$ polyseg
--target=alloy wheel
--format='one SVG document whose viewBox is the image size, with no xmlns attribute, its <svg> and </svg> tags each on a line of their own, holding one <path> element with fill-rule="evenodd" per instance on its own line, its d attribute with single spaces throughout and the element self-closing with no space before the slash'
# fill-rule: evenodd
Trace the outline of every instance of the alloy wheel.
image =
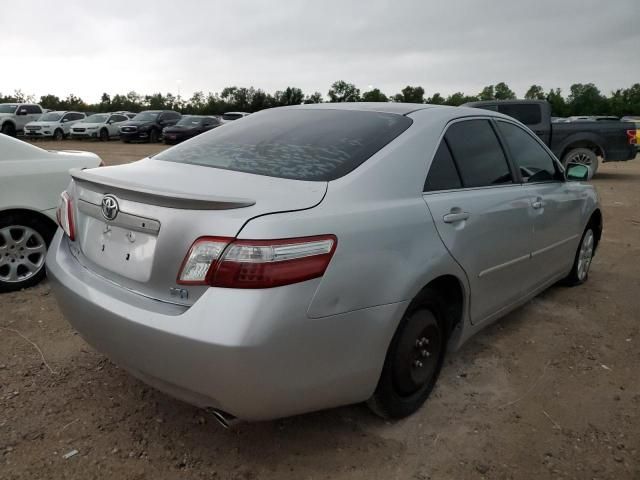
<svg viewBox="0 0 640 480">
<path fill-rule="evenodd" d="M 581 244 L 578 256 L 577 272 L 577 276 L 580 281 L 584 281 L 588 274 L 593 255 L 594 247 L 594 236 L 592 230 L 588 229 L 585 233 Z"/>
<path fill-rule="evenodd" d="M 15 283 L 25 281 L 38 273 L 44 266 L 47 247 L 44 239 L 41 234 L 31 227 L 17 225 L 5 227 L 0 229 L 0 281 L 11 283 Z"/>
</svg>

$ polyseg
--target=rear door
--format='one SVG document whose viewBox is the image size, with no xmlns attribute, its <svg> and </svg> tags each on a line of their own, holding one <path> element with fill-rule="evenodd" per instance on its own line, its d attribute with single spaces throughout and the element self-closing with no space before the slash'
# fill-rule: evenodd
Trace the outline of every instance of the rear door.
<svg viewBox="0 0 640 480">
<path fill-rule="evenodd" d="M 451 254 L 467 274 L 471 292 L 470 312 L 472 323 L 479 323 L 494 316 L 521 297 L 526 289 L 531 245 L 532 223 L 529 215 L 530 199 L 516 180 L 490 121 L 486 119 L 467 119 L 450 124 L 438 148 L 426 180 L 424 197 L 436 225 L 440 237 Z"/>
<path fill-rule="evenodd" d="M 581 223 L 583 216 L 581 212 L 584 203 L 580 189 L 575 185 L 564 181 L 564 176 L 557 162 L 540 142 L 522 127 L 514 123 L 498 120 L 496 125 L 513 163 L 520 171 L 524 190 L 531 198 L 531 210 L 534 228 L 530 275 L 536 279 L 532 287 L 543 285 L 569 269 L 572 263 L 582 231 Z"/>
</svg>

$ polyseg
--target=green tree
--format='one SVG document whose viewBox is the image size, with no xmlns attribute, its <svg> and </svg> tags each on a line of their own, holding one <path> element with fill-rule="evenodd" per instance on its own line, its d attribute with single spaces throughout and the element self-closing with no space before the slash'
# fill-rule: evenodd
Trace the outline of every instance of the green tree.
<svg viewBox="0 0 640 480">
<path fill-rule="evenodd" d="M 570 115 L 566 102 L 563 96 L 560 87 L 556 89 L 550 89 L 545 99 L 550 103 L 551 107 L 552 115 L 559 117 L 566 117 Z"/>
<path fill-rule="evenodd" d="M 87 106 L 83 100 L 79 97 L 78 97 L 73 94 L 69 94 L 61 103 L 60 108 L 67 110 L 74 110 L 83 111 L 87 110 Z"/>
<path fill-rule="evenodd" d="M 354 84 L 348 83 L 342 80 L 340 80 L 333 83 L 328 93 L 331 102 L 356 102 L 360 101 L 360 91 Z"/>
<path fill-rule="evenodd" d="M 488 86 L 484 87 L 483 89 L 478 96 L 478 97 L 481 101 L 494 100 L 495 100 L 495 93 L 493 84 Z"/>
<path fill-rule="evenodd" d="M 477 101 L 479 100 L 478 96 L 466 96 L 461 92 L 457 92 L 449 96 L 448 96 L 444 104 L 452 106 L 459 106 L 465 103 Z"/>
<path fill-rule="evenodd" d="M 305 97 L 304 103 L 307 104 L 314 104 L 323 103 L 324 101 L 323 95 L 319 92 L 318 93 L 317 91 L 312 94 Z"/>
<path fill-rule="evenodd" d="M 47 109 L 53 110 L 57 110 L 61 108 L 61 102 L 60 98 L 52 94 L 48 94 L 40 97 L 40 104 L 42 108 Z"/>
<path fill-rule="evenodd" d="M 526 99 L 533 100 L 545 100 L 546 96 L 542 87 L 534 84 L 529 88 L 525 94 L 524 98 Z"/>
<path fill-rule="evenodd" d="M 277 91 L 274 95 L 274 103 L 279 106 L 296 105 L 302 104 L 304 101 L 304 95 L 303 91 L 299 88 L 295 87 L 288 87 L 283 91 Z"/>
<path fill-rule="evenodd" d="M 440 93 L 437 92 L 433 94 L 433 96 L 426 99 L 426 103 L 431 104 L 437 105 L 441 105 L 445 104 L 446 100 L 444 97 L 442 97 Z"/>
<path fill-rule="evenodd" d="M 388 102 L 389 100 L 387 96 L 377 88 L 375 88 L 362 94 L 362 101 L 367 102 Z"/>
<path fill-rule="evenodd" d="M 608 107 L 606 99 L 601 93 L 599 89 L 592 83 L 586 84 L 573 84 L 570 88 L 570 93 L 567 100 L 567 104 L 572 115 L 600 115 L 608 113 Z"/>
<path fill-rule="evenodd" d="M 425 92 L 423 88 L 419 86 L 415 87 L 411 86 L 407 86 L 401 90 L 401 93 L 394 95 L 393 99 L 397 102 L 404 103 L 424 103 L 424 94 Z"/>
<path fill-rule="evenodd" d="M 502 82 L 495 85 L 495 100 L 509 100 L 516 99 L 516 94 L 510 89 L 506 83 Z"/>
</svg>

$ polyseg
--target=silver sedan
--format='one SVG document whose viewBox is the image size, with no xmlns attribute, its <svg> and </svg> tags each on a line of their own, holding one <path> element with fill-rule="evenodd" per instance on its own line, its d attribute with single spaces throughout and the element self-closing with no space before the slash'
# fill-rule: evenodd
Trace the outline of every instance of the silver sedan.
<svg viewBox="0 0 640 480">
<path fill-rule="evenodd" d="M 353 103 L 278 108 L 260 112 L 133 164 L 72 172 L 73 182 L 61 198 L 58 229 L 46 261 L 58 302 L 69 321 L 91 345 L 152 386 L 191 403 L 212 410 L 222 422 L 269 419 L 364 401 L 385 418 L 401 418 L 419 409 L 435 385 L 446 351 L 455 350 L 476 332 L 560 280 L 576 285 L 585 281 L 602 231 L 602 218 L 594 188 L 581 182 L 589 174 L 585 166 L 571 164 L 566 172 L 546 146 L 522 124 L 501 114 L 474 109 L 391 103 Z"/>
</svg>

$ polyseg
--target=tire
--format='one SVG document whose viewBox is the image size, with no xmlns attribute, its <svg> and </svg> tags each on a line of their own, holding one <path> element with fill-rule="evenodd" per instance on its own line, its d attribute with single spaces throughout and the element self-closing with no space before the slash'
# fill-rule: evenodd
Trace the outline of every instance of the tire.
<svg viewBox="0 0 640 480">
<path fill-rule="evenodd" d="M 587 148 L 576 148 L 571 150 L 563 157 L 562 162 L 566 170 L 569 163 L 577 163 L 589 167 L 589 175 L 587 180 L 590 180 L 596 172 L 598 168 L 598 160 L 595 152 Z"/>
<path fill-rule="evenodd" d="M 569 286 L 576 286 L 585 283 L 588 279 L 589 270 L 595 250 L 596 242 L 595 232 L 590 224 L 585 230 L 582 237 L 574 258 L 573 266 L 571 271 L 565 279 L 565 283 Z"/>
<path fill-rule="evenodd" d="M 127 144 L 131 143 L 131 141 L 126 139 L 122 139 L 122 142 Z"/>
<path fill-rule="evenodd" d="M 0 133 L 7 135 L 7 136 L 16 137 L 16 130 L 14 125 L 10 122 L 5 122 L 0 130 Z"/>
<path fill-rule="evenodd" d="M 149 134 L 149 143 L 157 143 L 159 138 L 159 135 L 157 130 L 156 129 L 152 129 Z"/>
<path fill-rule="evenodd" d="M 53 140 L 58 141 L 60 141 L 64 139 L 64 133 L 62 129 L 56 129 L 54 132 L 53 136 Z"/>
<path fill-rule="evenodd" d="M 100 130 L 99 140 L 105 142 L 109 141 L 109 133 L 107 129 L 105 128 L 104 128 Z"/>
<path fill-rule="evenodd" d="M 45 262 L 46 252 L 56 230 L 55 225 L 47 220 L 33 215 L 16 213 L 0 216 L 0 292 L 6 292 L 18 290 L 32 286 L 40 282 L 45 277 Z"/>
<path fill-rule="evenodd" d="M 379 382 L 373 395 L 367 402 L 370 409 L 379 416 L 386 419 L 397 419 L 405 417 L 415 412 L 424 404 L 434 387 L 442 366 L 447 346 L 447 332 L 444 312 L 446 311 L 439 294 L 435 290 L 425 289 L 412 303 L 401 321 L 389 347 Z"/>
</svg>

